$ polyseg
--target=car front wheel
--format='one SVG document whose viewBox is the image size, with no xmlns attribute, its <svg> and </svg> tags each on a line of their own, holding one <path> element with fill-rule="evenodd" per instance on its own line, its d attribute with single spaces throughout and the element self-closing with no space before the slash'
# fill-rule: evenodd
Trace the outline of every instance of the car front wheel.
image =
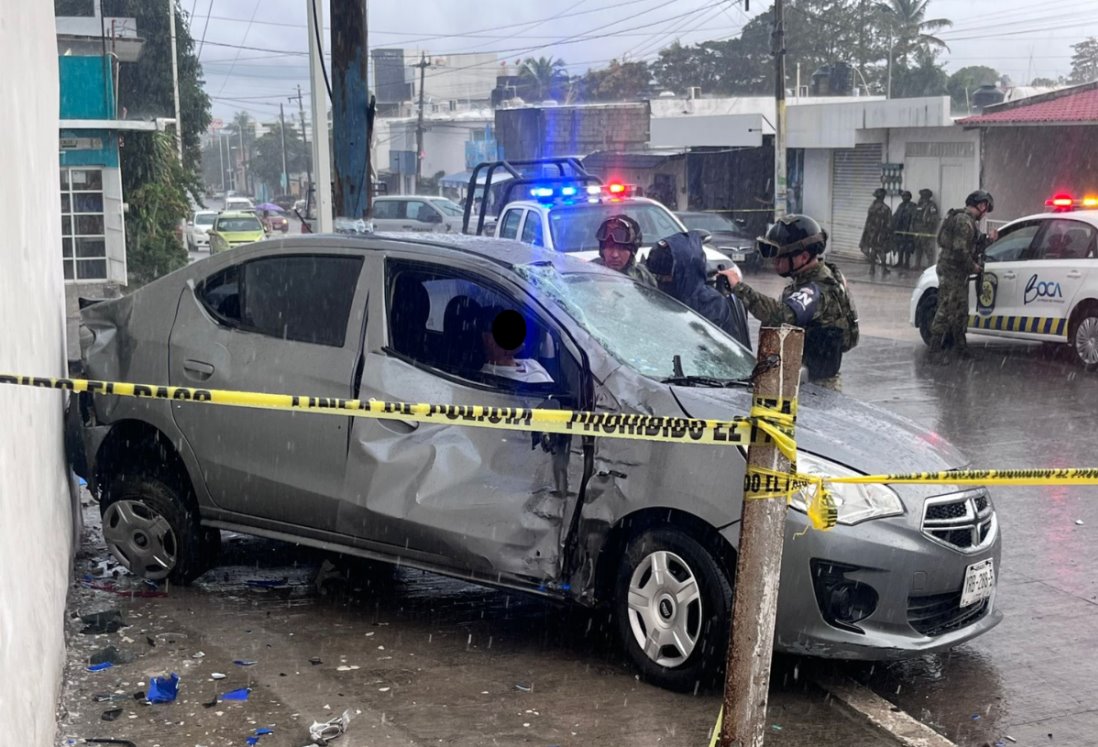
<svg viewBox="0 0 1098 747">
<path fill-rule="evenodd" d="M 627 547 L 619 569 L 615 603 L 620 635 L 627 654 L 647 681 L 674 691 L 687 692 L 714 684 L 727 656 L 732 594 L 728 578 L 711 553 L 690 536 L 676 529 L 662 528 L 650 530 L 633 539 Z"/>
<path fill-rule="evenodd" d="M 1088 369 L 1098 367 L 1098 307 L 1092 305 L 1081 313 L 1074 325 L 1071 340 L 1072 346 L 1080 362 Z"/>
<path fill-rule="evenodd" d="M 921 338 L 925 344 L 929 345 L 931 336 L 931 327 L 936 313 L 937 305 L 937 294 L 936 290 L 928 290 L 919 301 L 916 314 L 916 319 Z"/>
<path fill-rule="evenodd" d="M 185 584 L 202 574 L 213 564 L 220 546 L 220 532 L 201 528 L 196 511 L 184 500 L 183 491 L 156 474 L 121 475 L 110 484 L 101 506 L 103 536 L 109 550 L 134 575 L 155 580 L 168 579 L 174 583 Z"/>
</svg>

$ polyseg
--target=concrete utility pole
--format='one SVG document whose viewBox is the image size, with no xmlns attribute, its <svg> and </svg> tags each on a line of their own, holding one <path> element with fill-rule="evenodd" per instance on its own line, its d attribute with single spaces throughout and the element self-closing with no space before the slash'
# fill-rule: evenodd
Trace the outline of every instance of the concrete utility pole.
<svg viewBox="0 0 1098 747">
<path fill-rule="evenodd" d="M 303 96 L 300 85 L 297 85 L 297 95 L 287 97 L 288 102 L 297 99 L 299 106 L 299 116 L 300 116 L 302 140 L 306 151 L 306 165 L 307 175 L 306 198 L 308 195 L 308 191 L 312 186 L 312 176 L 311 159 L 309 156 L 309 143 L 306 131 L 305 116 L 303 104 Z"/>
<path fill-rule="evenodd" d="M 173 83 L 174 111 L 175 115 L 175 135 L 178 157 L 181 165 L 183 161 L 182 128 L 180 109 L 179 84 L 177 54 L 175 0 L 168 0 L 169 12 L 171 64 Z"/>
<path fill-rule="evenodd" d="M 431 64 L 425 60 L 425 54 L 421 52 L 421 61 L 413 66 L 419 68 L 420 72 L 419 89 L 418 97 L 419 107 L 416 134 L 416 145 L 417 149 L 416 160 L 415 185 L 414 192 L 418 192 L 422 173 L 422 164 L 424 153 L 424 92 L 425 70 Z"/>
<path fill-rule="evenodd" d="M 756 494 L 772 492 L 783 486 L 768 485 L 768 478 L 754 479 L 749 473 L 745 480 L 744 499 L 734 595 L 732 635 L 726 668 L 723 720 L 719 743 L 721 747 L 762 747 L 766 725 L 766 712 L 786 517 L 785 498 L 753 499 Z M 759 364 L 776 363 L 769 368 L 759 365 L 754 387 L 754 398 L 789 413 L 789 402 L 796 400 L 798 394 L 804 334 L 802 329 L 790 327 L 760 329 L 758 358 Z M 789 471 L 790 463 L 772 442 L 749 445 L 747 465 L 783 472 Z"/>
<path fill-rule="evenodd" d="M 221 131 L 217 130 L 217 136 L 219 151 L 220 172 L 221 176 L 222 194 L 224 195 L 226 191 L 225 172 L 225 166 L 223 154 L 223 139 L 221 136 Z"/>
<path fill-rule="evenodd" d="M 282 170 L 281 187 L 283 195 L 288 192 L 288 181 L 287 158 L 285 132 L 286 126 L 285 121 L 283 104 L 280 101 L 280 128 L 282 159 Z"/>
<path fill-rule="evenodd" d="M 785 84 L 786 80 L 784 32 L 784 9 L 783 0 L 775 0 L 774 7 L 775 16 L 772 37 L 772 51 L 775 57 L 776 67 L 775 94 L 776 110 L 774 148 L 774 220 L 775 224 L 786 213 L 787 203 L 786 140 L 786 107 Z"/>
<path fill-rule="evenodd" d="M 355 219 L 363 217 L 366 212 L 369 179 L 368 158 L 369 143 L 368 122 L 367 33 L 366 0 L 331 0 L 332 86 L 332 111 L 335 178 L 334 206 L 339 216 Z"/>
<path fill-rule="evenodd" d="M 314 187 L 317 223 L 317 232 L 328 233 L 333 231 L 331 168 L 327 116 L 326 82 L 324 74 L 323 51 L 320 45 L 320 31 L 323 27 L 322 6 L 318 6 L 316 0 L 305 0 L 308 7 L 308 30 L 310 53 L 312 126 L 313 132 L 313 164 L 316 176 Z"/>
</svg>

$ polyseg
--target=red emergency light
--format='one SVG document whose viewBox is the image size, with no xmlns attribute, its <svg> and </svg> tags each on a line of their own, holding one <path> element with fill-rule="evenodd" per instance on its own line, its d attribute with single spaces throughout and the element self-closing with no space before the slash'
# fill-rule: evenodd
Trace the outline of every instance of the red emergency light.
<svg viewBox="0 0 1098 747">
<path fill-rule="evenodd" d="M 608 191 L 612 194 L 621 194 L 625 192 L 626 188 L 624 184 L 617 182 L 612 182 L 607 187 Z"/>
<path fill-rule="evenodd" d="M 1077 209 L 1093 209 L 1098 208 L 1098 197 L 1090 195 L 1077 199 L 1066 193 L 1058 193 L 1045 201 L 1045 206 L 1051 208 L 1051 212 L 1068 212 Z"/>
</svg>

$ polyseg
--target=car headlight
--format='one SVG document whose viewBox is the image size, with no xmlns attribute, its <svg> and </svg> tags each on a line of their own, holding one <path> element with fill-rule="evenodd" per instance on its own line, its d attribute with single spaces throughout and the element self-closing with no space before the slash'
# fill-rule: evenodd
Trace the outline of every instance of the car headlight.
<svg viewBox="0 0 1098 747">
<path fill-rule="evenodd" d="M 904 514 L 903 504 L 898 495 L 887 486 L 876 484 L 831 484 L 828 489 L 836 505 L 838 523 L 852 525 L 866 520 Z M 817 456 L 799 451 L 797 466 L 799 472 L 816 475 L 837 476 L 858 476 L 862 474 Z M 791 507 L 805 513 L 813 486 L 794 493 L 790 502 Z"/>
</svg>

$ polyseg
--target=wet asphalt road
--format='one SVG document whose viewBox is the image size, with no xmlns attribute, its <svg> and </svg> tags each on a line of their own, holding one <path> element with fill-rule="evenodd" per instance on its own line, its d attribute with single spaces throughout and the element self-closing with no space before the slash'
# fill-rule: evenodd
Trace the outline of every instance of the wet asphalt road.
<svg viewBox="0 0 1098 747">
<path fill-rule="evenodd" d="M 87 699 L 96 688 L 135 689 L 142 675 L 170 667 L 184 673 L 185 686 L 174 712 L 130 705 L 113 733 L 142 737 L 138 744 L 240 744 L 255 726 L 276 722 L 282 727 L 260 745 L 301 747 L 304 726 L 353 705 L 364 711 L 342 744 L 704 744 L 720 695 L 679 696 L 638 683 L 612 642 L 603 619 L 512 593 L 488 590 L 410 570 L 355 569 L 318 576 L 322 555 L 262 540 L 227 535 L 225 563 L 188 589 L 171 589 L 167 597 L 135 599 L 77 587 L 71 608 L 80 612 L 120 603 L 134 626 L 119 646 L 139 658 L 113 673 L 88 674 L 79 668 L 88 651 L 118 638 L 74 635 L 62 721 L 62 733 L 88 736 L 102 708 Z M 890 665 L 837 664 L 780 657 L 776 660 L 767 744 L 887 744 L 854 722 L 804 681 L 816 669 L 850 675 L 962 745 L 1051 745 L 1098 744 L 1098 686 L 1093 675 L 1098 639 L 1098 557 L 1093 549 L 1098 517 L 1098 488 L 998 488 L 992 492 L 1004 538 L 996 603 L 1006 620 L 987 635 L 946 654 Z M 970 336 L 973 360 L 950 366 L 930 365 L 916 331 L 906 326 L 909 289 L 852 281 L 862 319 L 862 343 L 844 361 L 844 392 L 899 413 L 959 445 L 975 467 L 1094 466 L 1097 377 L 1041 347 Z M 254 686 L 251 702 L 202 708 L 199 703 L 226 689 Z M 84 570 L 103 555 L 94 531 L 79 566 Z M 190 636 L 151 648 L 145 639 L 174 631 Z M 773 278 L 748 278 L 764 290 L 777 289 Z M 239 657 L 260 662 L 244 669 L 230 663 Z M 227 673 L 226 681 L 210 680 L 213 670 Z M 130 589 L 124 578 L 106 583 Z"/>
</svg>

